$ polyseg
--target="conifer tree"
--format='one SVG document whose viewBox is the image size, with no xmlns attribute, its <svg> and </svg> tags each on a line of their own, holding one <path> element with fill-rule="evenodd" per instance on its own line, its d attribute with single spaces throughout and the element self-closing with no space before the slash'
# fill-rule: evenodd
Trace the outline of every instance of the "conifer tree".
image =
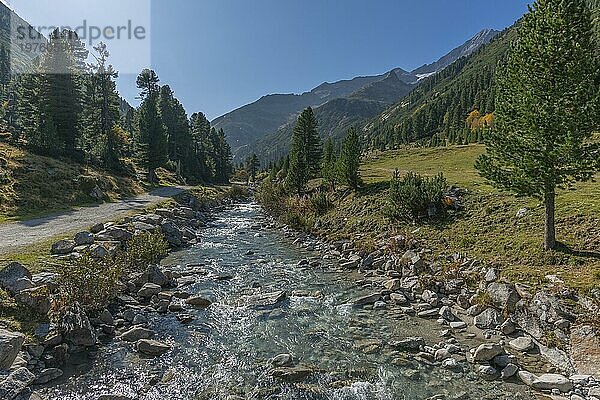
<svg viewBox="0 0 600 400">
<path fill-rule="evenodd" d="M 143 100 L 138 112 L 138 121 L 139 143 L 141 147 L 140 152 L 142 162 L 148 170 L 148 181 L 156 184 L 158 180 L 155 171 L 158 168 L 164 166 L 168 159 L 167 144 L 168 146 L 167 130 L 163 123 L 158 107 L 158 98 L 160 89 L 158 76 L 152 70 L 145 70 L 138 76 L 137 83 Z"/>
<path fill-rule="evenodd" d="M 43 56 L 40 66 L 39 87 L 40 100 L 38 106 L 41 120 L 38 132 L 39 137 L 31 142 L 37 151 L 45 155 L 77 157 L 77 151 L 82 130 L 80 125 L 83 102 L 83 77 L 86 72 L 87 51 L 75 32 L 67 30 L 60 31 L 56 29 L 50 36 L 46 52 Z"/>
<path fill-rule="evenodd" d="M 356 129 L 350 128 L 343 143 L 341 153 L 337 165 L 338 174 L 340 181 L 351 187 L 356 189 L 360 183 L 360 177 L 359 173 L 361 150 L 360 140 Z"/>
<path fill-rule="evenodd" d="M 498 187 L 508 189 L 520 195 L 531 196 L 543 201 L 546 209 L 544 243 L 545 249 L 556 249 L 555 222 L 555 200 L 556 188 L 565 186 L 574 181 L 590 180 L 594 173 L 594 148 L 586 141 L 599 126 L 598 100 L 600 77 L 600 67 L 598 62 L 590 12 L 584 0 L 537 0 L 522 21 L 518 39 L 512 46 L 506 65 L 499 71 L 497 79 L 496 116 L 494 131 L 488 135 L 487 153 L 478 160 L 477 167 L 482 175 Z"/>
<path fill-rule="evenodd" d="M 333 190 L 335 188 L 336 176 L 336 156 L 333 141 L 331 137 L 326 141 L 323 152 L 322 172 L 321 174 L 326 184 L 330 186 Z"/>
<path fill-rule="evenodd" d="M 286 180 L 286 187 L 300 195 L 304 190 L 308 180 L 319 175 L 321 168 L 322 149 L 315 116 L 311 107 L 307 107 L 298 118 L 293 130 L 292 143 L 290 151 L 289 166 L 288 174 Z"/>
<path fill-rule="evenodd" d="M 252 155 L 247 158 L 245 167 L 249 177 L 254 183 L 256 180 L 256 175 L 260 166 L 260 162 L 257 155 L 254 152 Z"/>
</svg>

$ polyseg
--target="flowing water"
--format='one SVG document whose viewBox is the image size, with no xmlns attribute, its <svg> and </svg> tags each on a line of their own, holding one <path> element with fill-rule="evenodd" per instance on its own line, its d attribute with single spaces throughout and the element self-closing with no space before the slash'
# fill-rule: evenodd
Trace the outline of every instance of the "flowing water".
<svg viewBox="0 0 600 400">
<path fill-rule="evenodd" d="M 193 247 L 170 255 L 165 264 L 185 271 L 187 265 L 201 266 L 208 273 L 183 289 L 193 294 L 204 294 L 215 303 L 207 310 L 191 310 L 196 320 L 184 326 L 171 314 L 163 315 L 149 314 L 151 328 L 157 332 L 157 339 L 171 344 L 174 350 L 156 359 L 143 358 L 129 345 L 115 340 L 99 350 L 92 359 L 84 359 L 68 376 L 41 391 L 49 399 L 72 400 L 96 400 L 100 394 L 121 394 L 137 399 L 329 399 L 333 400 L 374 399 L 426 399 L 436 395 L 449 399 L 508 399 L 529 398 L 517 388 L 496 382 L 482 382 L 469 373 L 455 373 L 416 362 L 408 355 L 393 351 L 386 343 L 412 336 L 423 336 L 429 344 L 439 343 L 441 328 L 436 322 L 405 317 L 391 310 L 367 310 L 350 306 L 352 298 L 372 293 L 356 286 L 356 278 L 324 266 L 320 268 L 299 267 L 297 261 L 319 255 L 299 248 L 277 230 L 262 229 L 258 232 L 252 229 L 266 220 L 256 204 L 241 204 L 220 214 L 212 224 L 201 232 L 201 242 Z M 318 371 L 301 384 L 282 383 L 271 377 L 269 359 L 281 353 L 291 353 L 302 364 Z M 256 310 L 245 306 L 245 296 L 261 291 L 267 292 L 285 290 L 292 294 L 281 306 L 268 310 Z M 230 274 L 230 280 L 214 280 L 215 275 Z"/>
</svg>

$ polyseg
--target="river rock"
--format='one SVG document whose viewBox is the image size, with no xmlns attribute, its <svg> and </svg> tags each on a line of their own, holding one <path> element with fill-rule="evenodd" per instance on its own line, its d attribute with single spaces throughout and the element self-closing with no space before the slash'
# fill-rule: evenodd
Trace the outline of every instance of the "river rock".
<svg viewBox="0 0 600 400">
<path fill-rule="evenodd" d="M 22 290 L 15 294 L 15 299 L 17 302 L 26 306 L 35 312 L 41 315 L 45 315 L 49 312 L 51 305 L 48 288 L 47 286 L 40 286 L 29 289 Z"/>
<path fill-rule="evenodd" d="M 504 380 L 509 379 L 517 374 L 518 370 L 519 370 L 518 366 L 512 363 L 511 363 L 502 369 L 501 374 L 501 378 Z"/>
<path fill-rule="evenodd" d="M 436 361 L 442 361 L 446 359 L 451 357 L 451 356 L 450 352 L 446 349 L 442 348 L 435 351 L 434 357 Z"/>
<path fill-rule="evenodd" d="M 458 330 L 467 328 L 467 324 L 465 322 L 461 321 L 452 321 L 454 322 L 450 322 L 450 327 L 453 329 Z"/>
<path fill-rule="evenodd" d="M 201 296 L 195 296 L 189 298 L 185 300 L 185 303 L 192 306 L 197 308 L 204 309 L 208 308 L 212 303 L 211 301 Z"/>
<path fill-rule="evenodd" d="M 102 259 L 107 257 L 108 255 L 109 257 L 109 252 L 103 245 L 99 244 L 92 244 L 88 249 L 89 254 L 94 258 L 98 259 Z"/>
<path fill-rule="evenodd" d="M 92 233 L 85 231 L 84 232 L 80 232 L 75 235 L 74 237 L 74 241 L 76 245 L 76 246 L 89 245 L 93 244 L 94 242 L 94 237 Z"/>
<path fill-rule="evenodd" d="M 284 353 L 286 354 L 280 354 L 276 356 L 271 359 L 270 360 L 271 365 L 275 367 L 289 367 L 294 365 L 294 359 L 292 355 L 290 354 Z"/>
<path fill-rule="evenodd" d="M 499 279 L 499 275 L 497 270 L 494 268 L 489 268 L 486 272 L 484 279 L 487 283 L 491 283 L 496 281 Z"/>
<path fill-rule="evenodd" d="M 439 315 L 446 321 L 451 322 L 455 320 L 455 316 L 454 315 L 451 308 L 447 306 L 442 306 L 439 311 Z"/>
<path fill-rule="evenodd" d="M 137 292 L 138 296 L 148 299 L 155 295 L 156 295 L 162 291 L 162 287 L 158 285 L 153 283 L 147 283 L 142 286 L 142 288 Z"/>
<path fill-rule="evenodd" d="M 439 301 L 438 294 L 430 290 L 424 290 L 421 296 L 422 300 L 434 307 L 438 305 Z"/>
<path fill-rule="evenodd" d="M 150 265 L 144 272 L 138 280 L 141 284 L 150 283 L 157 285 L 162 287 L 173 286 L 174 282 L 173 278 L 169 273 L 164 271 L 157 265 Z"/>
<path fill-rule="evenodd" d="M 396 291 L 400 289 L 401 287 L 401 280 L 399 279 L 393 279 L 385 282 L 384 285 L 385 288 L 390 291 Z"/>
<path fill-rule="evenodd" d="M 475 351 L 474 356 L 474 362 L 489 362 L 495 357 L 499 355 L 504 353 L 504 349 L 499 344 L 484 343 L 479 346 Z"/>
<path fill-rule="evenodd" d="M 120 339 L 126 342 L 136 342 L 142 339 L 148 339 L 152 338 L 155 334 L 155 332 L 149 329 L 144 328 L 139 326 L 136 326 L 125 332 L 120 336 Z"/>
<path fill-rule="evenodd" d="M 124 395 L 112 394 L 102 394 L 104 395 L 100 395 L 97 400 L 135 400 L 132 398 Z"/>
<path fill-rule="evenodd" d="M 483 365 L 479 366 L 477 371 L 479 376 L 483 379 L 486 380 L 490 381 L 495 380 L 498 376 L 498 371 L 493 367 L 489 365 Z"/>
<path fill-rule="evenodd" d="M 51 248 L 51 253 L 55 255 L 64 255 L 69 254 L 73 251 L 76 246 L 76 245 L 75 241 L 69 240 L 61 240 L 59 241 L 54 243 Z"/>
<path fill-rule="evenodd" d="M 136 232 L 148 232 L 156 230 L 156 226 L 144 222 L 138 221 L 133 222 L 133 227 Z"/>
<path fill-rule="evenodd" d="M 492 308 L 488 308 L 484 311 L 478 315 L 474 318 L 474 322 L 475 326 L 481 329 L 495 329 L 501 325 L 505 320 L 500 313 L 496 309 Z"/>
<path fill-rule="evenodd" d="M 509 342 L 509 346 L 513 349 L 520 352 L 526 352 L 534 348 L 534 344 L 531 338 L 526 336 L 522 336 L 522 337 L 517 338 Z"/>
<path fill-rule="evenodd" d="M 32 276 L 28 269 L 21 264 L 16 262 L 12 262 L 0 271 L 0 287 L 6 290 L 13 295 L 21 290 L 28 289 L 34 287 L 32 280 Z"/>
<path fill-rule="evenodd" d="M 305 380 L 313 373 L 313 369 L 303 366 L 297 366 L 293 367 L 285 367 L 273 369 L 270 374 L 275 378 L 283 381 L 289 383 L 299 383 Z"/>
<path fill-rule="evenodd" d="M 391 346 L 403 351 L 407 351 L 414 352 L 420 351 L 421 348 L 425 346 L 425 340 L 421 337 L 410 337 L 405 339 L 391 343 Z"/>
<path fill-rule="evenodd" d="M 502 310 L 506 310 L 509 312 L 514 312 L 516 305 L 519 301 L 520 297 L 515 288 L 514 285 L 503 283 L 499 283 L 495 282 L 490 284 L 487 289 L 489 295 L 493 304 L 497 307 Z"/>
<path fill-rule="evenodd" d="M 534 389 L 539 390 L 552 390 L 557 389 L 563 393 L 567 393 L 573 389 L 573 383 L 567 378 L 561 375 L 557 374 L 544 374 L 536 378 L 531 385 Z"/>
<path fill-rule="evenodd" d="M 256 294 L 248 297 L 246 301 L 247 306 L 256 309 L 261 309 L 273 307 L 280 305 L 288 296 L 286 291 L 276 291 L 278 292 Z"/>
<path fill-rule="evenodd" d="M 449 358 L 442 361 L 442 368 L 456 372 L 462 372 L 462 368 L 456 359 L 452 358 Z"/>
<path fill-rule="evenodd" d="M 114 318 L 110 311 L 106 309 L 104 309 L 104 310 L 100 312 L 98 318 L 103 324 L 110 325 L 114 325 Z"/>
<path fill-rule="evenodd" d="M 405 305 L 409 303 L 408 299 L 403 294 L 399 293 L 391 293 L 390 296 L 390 300 L 393 304 L 400 305 Z"/>
<path fill-rule="evenodd" d="M 18 332 L 14 332 L 3 329 L 0 329 L 0 369 L 9 369 L 20 351 L 25 339 L 24 335 Z"/>
<path fill-rule="evenodd" d="M 161 230 L 165 237 L 165 239 L 171 246 L 176 247 L 181 247 L 183 243 L 183 233 L 176 224 L 170 221 L 167 221 L 161 225 Z"/>
<path fill-rule="evenodd" d="M 77 303 L 75 303 L 66 310 L 59 323 L 62 333 L 63 338 L 67 341 L 76 346 L 92 346 L 96 344 L 97 340 L 96 333 L 82 307 Z"/>
<path fill-rule="evenodd" d="M 63 371 L 61 369 L 57 368 L 46 368 L 48 369 L 43 369 L 36 377 L 34 384 L 38 385 L 42 385 L 54 380 L 62 376 L 63 375 Z"/>
<path fill-rule="evenodd" d="M 154 357 L 159 356 L 171 350 L 171 346 L 161 342 L 155 340 L 147 339 L 141 339 L 136 343 L 136 347 L 139 352 L 146 355 Z"/>
<path fill-rule="evenodd" d="M 7 377 L 0 381 L 0 399 L 7 400 L 13 400 L 31 384 L 35 381 L 35 375 L 26 368 L 25 367 L 21 367 L 8 375 Z"/>
</svg>

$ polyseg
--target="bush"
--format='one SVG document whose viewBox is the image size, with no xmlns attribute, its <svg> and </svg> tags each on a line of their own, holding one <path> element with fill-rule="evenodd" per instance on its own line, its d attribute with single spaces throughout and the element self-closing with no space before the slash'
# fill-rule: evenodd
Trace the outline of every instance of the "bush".
<svg viewBox="0 0 600 400">
<path fill-rule="evenodd" d="M 157 264 L 168 254 L 169 246 L 162 233 L 156 232 L 143 232 L 133 236 L 126 244 L 126 251 L 121 252 L 118 257 L 118 261 L 127 271 L 134 272 L 139 272 L 144 270 L 150 265 Z"/>
<path fill-rule="evenodd" d="M 83 306 L 87 311 L 96 311 L 102 309 L 107 306 L 111 299 L 115 297 L 118 291 L 119 281 L 123 273 L 122 267 L 111 259 L 102 260 L 96 259 L 88 253 L 84 253 L 81 257 L 68 264 L 63 265 L 59 269 L 59 275 L 58 280 L 60 309 L 63 310 L 77 302 Z"/>
<path fill-rule="evenodd" d="M 270 213 L 280 217 L 286 210 L 286 200 L 288 196 L 283 184 L 272 182 L 269 180 L 265 180 L 259 187 L 255 193 L 255 199 Z"/>
<path fill-rule="evenodd" d="M 329 198 L 326 192 L 318 192 L 312 195 L 311 195 L 309 199 L 310 205 L 311 210 L 315 213 L 320 216 L 325 214 L 332 208 L 333 204 Z"/>
<path fill-rule="evenodd" d="M 433 178 L 425 178 L 413 172 L 409 172 L 402 178 L 396 170 L 390 185 L 390 189 L 387 214 L 393 219 L 408 220 L 414 221 L 425 218 L 433 218 L 441 216 L 445 212 L 444 195 L 448 185 L 446 180 L 442 173 Z"/>
</svg>

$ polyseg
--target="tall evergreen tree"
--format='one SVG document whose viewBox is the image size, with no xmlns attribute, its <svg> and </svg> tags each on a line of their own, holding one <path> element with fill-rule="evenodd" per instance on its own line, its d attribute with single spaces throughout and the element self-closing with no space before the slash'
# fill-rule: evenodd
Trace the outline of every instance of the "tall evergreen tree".
<svg viewBox="0 0 600 400">
<path fill-rule="evenodd" d="M 247 158 L 245 168 L 248 174 L 249 178 L 250 179 L 254 182 L 256 181 L 256 177 L 258 170 L 260 167 L 260 162 L 257 155 L 253 153 L 252 155 Z"/>
<path fill-rule="evenodd" d="M 360 183 L 360 177 L 359 173 L 361 150 L 360 139 L 355 128 L 350 128 L 343 143 L 341 153 L 337 165 L 338 174 L 340 181 L 353 188 L 357 188 Z"/>
<path fill-rule="evenodd" d="M 326 184 L 327 184 L 333 188 L 335 188 L 336 176 L 336 157 L 333 140 L 330 138 L 326 141 L 323 152 L 322 172 L 321 174 Z"/>
<path fill-rule="evenodd" d="M 599 101 L 600 67 L 597 56 L 590 11 L 583 0 L 537 0 L 522 21 L 518 39 L 513 45 L 506 64 L 498 74 L 495 130 L 489 134 L 487 153 L 478 160 L 477 167 L 482 175 L 499 187 L 508 189 L 520 195 L 532 196 L 543 200 L 546 209 L 544 243 L 546 249 L 556 249 L 555 222 L 555 188 L 567 185 L 572 182 L 590 179 L 594 173 L 594 147 L 585 142 L 600 125 Z"/>
<path fill-rule="evenodd" d="M 191 148 L 192 140 L 189 122 L 186 112 L 182 104 L 174 97 L 174 93 L 168 85 L 160 87 L 159 101 L 158 106 L 162 120 L 167 130 L 168 142 L 168 156 L 177 166 L 178 172 L 189 178 L 192 174 L 191 170 L 194 168 L 191 156 Z"/>
<path fill-rule="evenodd" d="M 152 71 L 148 70 L 144 70 L 139 76 L 137 80 L 138 87 L 141 91 L 143 101 L 139 108 L 138 117 L 138 121 L 139 143 L 141 147 L 140 152 L 142 163 L 148 168 L 148 180 L 152 183 L 157 183 L 158 180 L 155 171 L 158 168 L 164 166 L 168 158 L 167 145 L 168 147 L 167 130 L 160 116 L 158 105 L 159 90 L 160 89 L 158 76 Z"/>
<path fill-rule="evenodd" d="M 307 107 L 298 118 L 293 130 L 292 143 L 290 151 L 289 168 L 286 183 L 289 189 L 299 194 L 303 193 L 308 180 L 319 175 L 321 168 L 322 148 L 318 130 L 318 126 L 312 107 Z"/>
<path fill-rule="evenodd" d="M 194 175 L 197 181 L 206 182 L 212 181 L 212 172 L 208 157 L 209 156 L 208 151 L 210 147 L 209 139 L 211 130 L 210 123 L 203 113 L 199 112 L 193 114 L 190 120 L 190 126 L 192 139 L 193 167 Z"/>
<path fill-rule="evenodd" d="M 43 56 L 40 66 L 39 87 L 40 101 L 38 107 L 41 120 L 37 135 L 31 142 L 35 150 L 44 154 L 56 156 L 63 155 L 75 157 L 81 136 L 81 116 L 83 104 L 82 81 L 86 72 L 85 63 L 87 56 L 87 51 L 75 32 L 67 30 L 60 31 L 56 29 L 50 36 L 46 52 Z"/>
</svg>

